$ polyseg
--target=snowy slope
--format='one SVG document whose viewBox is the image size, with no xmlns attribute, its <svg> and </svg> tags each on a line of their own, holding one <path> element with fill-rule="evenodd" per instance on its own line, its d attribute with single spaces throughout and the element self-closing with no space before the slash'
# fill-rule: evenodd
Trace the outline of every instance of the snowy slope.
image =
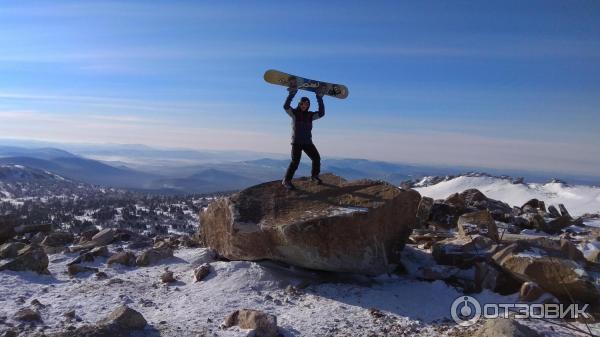
<svg viewBox="0 0 600 337">
<path fill-rule="evenodd" d="M 27 272 L 1 272 L 0 277 L 0 316 L 10 316 L 18 309 L 27 306 L 35 298 L 47 307 L 40 309 L 47 332 L 64 330 L 68 325 L 79 326 L 96 322 L 120 304 L 126 304 L 142 313 L 150 325 L 140 336 L 184 337 L 209 336 L 246 336 L 247 332 L 235 327 L 223 331 L 218 326 L 229 313 L 242 308 L 256 309 L 276 315 L 283 336 L 385 336 L 392 329 L 394 335 L 443 336 L 456 335 L 461 328 L 448 321 L 450 304 L 463 293 L 441 281 L 430 282 L 420 281 L 410 276 L 385 276 L 360 282 L 337 282 L 322 283 L 310 272 L 279 267 L 275 265 L 241 261 L 212 261 L 212 273 L 201 283 L 193 283 L 192 270 L 199 260 L 206 261 L 206 249 L 180 249 L 173 258 L 160 265 L 143 268 L 107 267 L 104 258 L 86 264 L 104 270 L 111 278 L 107 280 L 98 280 L 90 273 L 71 278 L 64 274 L 67 262 L 78 254 L 50 254 L 50 276 L 42 276 Z M 496 302 L 503 303 L 516 300 L 516 295 L 504 296 L 485 291 L 474 296 L 484 303 Z M 170 286 L 160 283 L 159 278 L 166 265 L 172 270 L 179 281 Z M 307 279 L 315 282 L 297 294 L 286 291 L 286 287 Z M 82 322 L 66 324 L 62 314 L 73 309 Z M 380 310 L 386 317 L 377 318 L 370 314 L 372 307 Z M 548 336 L 569 336 L 566 331 L 548 331 Z M 541 326 L 540 331 L 548 330 L 550 326 Z"/>
<path fill-rule="evenodd" d="M 530 184 L 514 183 L 509 179 L 487 176 L 461 176 L 443 181 L 424 187 L 415 187 L 422 195 L 437 199 L 444 199 L 453 193 L 460 192 L 472 188 L 476 188 L 490 198 L 503 201 L 512 206 L 521 206 L 527 201 L 533 198 L 545 201 L 547 205 L 563 203 L 572 215 L 577 216 L 587 213 L 600 213 L 600 187 L 577 185 L 568 185 L 558 182 L 540 184 L 528 183 Z"/>
</svg>

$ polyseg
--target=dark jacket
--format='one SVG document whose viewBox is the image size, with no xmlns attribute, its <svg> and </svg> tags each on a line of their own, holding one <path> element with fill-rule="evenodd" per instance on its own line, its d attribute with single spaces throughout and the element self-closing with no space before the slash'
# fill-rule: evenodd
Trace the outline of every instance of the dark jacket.
<svg viewBox="0 0 600 337">
<path fill-rule="evenodd" d="M 312 124 L 313 120 L 317 120 L 325 115 L 325 110 L 323 100 L 321 96 L 317 96 L 318 107 L 318 111 L 308 111 L 302 112 L 299 107 L 297 108 L 292 108 L 290 104 L 296 93 L 291 91 L 290 93 L 285 101 L 283 108 L 292 119 L 292 144 L 312 144 Z"/>
</svg>

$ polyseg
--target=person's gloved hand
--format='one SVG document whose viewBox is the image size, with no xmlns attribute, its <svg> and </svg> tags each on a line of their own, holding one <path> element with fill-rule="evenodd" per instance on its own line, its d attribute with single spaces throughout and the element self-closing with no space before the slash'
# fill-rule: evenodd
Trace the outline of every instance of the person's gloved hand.
<svg viewBox="0 0 600 337">
<path fill-rule="evenodd" d="M 323 86 L 319 86 L 315 92 L 316 96 L 319 97 L 323 97 L 325 93 L 326 89 L 327 88 Z"/>
<path fill-rule="evenodd" d="M 288 86 L 287 90 L 290 94 L 294 94 L 294 95 L 296 94 L 298 90 L 297 88 L 289 87 Z"/>
</svg>

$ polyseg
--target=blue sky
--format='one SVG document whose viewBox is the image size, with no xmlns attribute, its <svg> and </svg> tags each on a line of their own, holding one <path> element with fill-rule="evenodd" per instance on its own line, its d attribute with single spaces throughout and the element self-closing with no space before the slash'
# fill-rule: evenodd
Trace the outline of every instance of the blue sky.
<svg viewBox="0 0 600 337">
<path fill-rule="evenodd" d="M 154 146 L 208 149 L 237 149 L 284 153 L 289 151 L 289 117 L 280 109 L 286 94 L 284 88 L 264 83 L 263 71 L 272 68 L 316 79 L 346 84 L 351 91 L 348 100 L 326 98 L 327 116 L 315 124 L 314 139 L 323 156 L 356 157 L 414 163 L 555 170 L 572 173 L 595 174 L 600 163 L 600 4 L 596 1 L 481 1 L 366 2 L 362 1 L 239 1 L 217 2 L 182 1 L 2 1 L 0 11 L 0 137 L 73 142 L 141 143 Z"/>
</svg>

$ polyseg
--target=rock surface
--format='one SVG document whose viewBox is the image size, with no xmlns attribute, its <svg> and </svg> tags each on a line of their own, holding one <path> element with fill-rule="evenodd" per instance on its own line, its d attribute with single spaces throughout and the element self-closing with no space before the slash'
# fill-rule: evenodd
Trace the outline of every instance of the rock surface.
<svg viewBox="0 0 600 337">
<path fill-rule="evenodd" d="M 418 192 L 411 190 L 403 190 L 385 182 L 365 180 L 348 182 L 334 175 L 322 175 L 323 185 L 315 185 L 307 179 L 294 180 L 297 191 L 288 191 L 277 181 L 256 185 L 229 197 L 213 202 L 201 215 L 200 237 L 206 245 L 216 250 L 220 256 L 233 260 L 254 260 L 271 259 L 303 267 L 328 271 L 378 274 L 389 272 L 399 261 L 401 251 L 416 221 L 417 208 L 421 198 Z"/>
</svg>

